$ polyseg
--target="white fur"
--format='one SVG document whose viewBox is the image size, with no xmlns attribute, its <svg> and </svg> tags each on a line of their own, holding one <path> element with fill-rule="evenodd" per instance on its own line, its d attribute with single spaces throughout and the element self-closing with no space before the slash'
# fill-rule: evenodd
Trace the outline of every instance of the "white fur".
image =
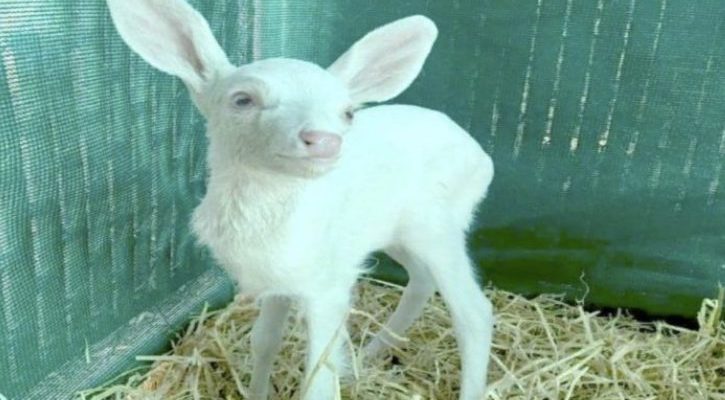
<svg viewBox="0 0 725 400">
<path fill-rule="evenodd" d="M 182 0 L 107 0 L 117 29 L 129 46 L 156 67 L 183 79 L 208 123 L 210 173 L 207 194 L 194 213 L 192 227 L 200 242 L 208 246 L 218 261 L 239 284 L 241 291 L 261 298 L 261 314 L 252 331 L 254 366 L 250 390 L 255 399 L 267 399 L 272 360 L 279 348 L 291 300 L 300 302 L 308 329 L 307 379 L 302 390 L 304 400 L 329 400 L 335 398 L 335 378 L 345 373 L 347 362 L 342 344 L 352 288 L 363 269 L 366 256 L 381 249 L 405 266 L 411 278 L 398 307 L 387 323 L 389 330 L 403 335 L 437 287 L 451 311 L 462 358 L 461 400 L 480 399 L 484 393 L 493 322 L 491 306 L 476 283 L 472 264 L 465 250 L 465 233 L 493 175 L 493 164 L 474 139 L 442 113 L 422 108 L 402 105 L 378 106 L 357 111 L 352 122 L 344 114 L 364 102 L 384 101 L 402 92 L 417 76 L 438 32 L 432 22 L 423 16 L 408 17 L 376 29 L 359 41 L 327 70 L 310 63 L 288 59 L 268 59 L 236 68 L 228 63 L 202 17 Z M 304 130 L 342 136 L 342 151 L 336 158 L 315 158 L 298 135 Z M 365 349 L 370 356 L 397 342 L 383 330 Z M 250 104 L 236 104 L 240 98 L 250 100 Z"/>
</svg>

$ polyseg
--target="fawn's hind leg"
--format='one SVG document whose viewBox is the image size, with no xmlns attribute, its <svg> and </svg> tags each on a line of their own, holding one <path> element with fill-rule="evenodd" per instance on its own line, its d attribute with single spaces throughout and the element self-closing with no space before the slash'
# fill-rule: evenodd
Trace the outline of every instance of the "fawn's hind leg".
<svg viewBox="0 0 725 400">
<path fill-rule="evenodd" d="M 431 275 L 451 314 L 462 363 L 460 400 L 479 400 L 483 398 L 486 384 L 486 378 L 491 346 L 494 321 L 491 302 L 487 299 L 476 281 L 473 265 L 466 251 L 465 232 L 457 227 L 446 226 L 447 217 L 433 220 L 439 223 L 428 222 L 426 229 L 417 228 L 409 231 L 405 246 L 409 251 L 409 255 L 415 264 L 423 265 Z"/>
<path fill-rule="evenodd" d="M 398 346 L 402 343 L 396 337 L 403 336 L 412 323 L 420 316 L 428 300 L 435 293 L 435 285 L 433 279 L 425 267 L 410 256 L 405 248 L 399 247 L 392 247 L 385 251 L 388 255 L 403 266 L 408 273 L 409 281 L 395 310 L 388 319 L 384 329 L 381 329 L 365 348 L 363 353 L 367 356 L 373 356 L 391 346 Z"/>
</svg>

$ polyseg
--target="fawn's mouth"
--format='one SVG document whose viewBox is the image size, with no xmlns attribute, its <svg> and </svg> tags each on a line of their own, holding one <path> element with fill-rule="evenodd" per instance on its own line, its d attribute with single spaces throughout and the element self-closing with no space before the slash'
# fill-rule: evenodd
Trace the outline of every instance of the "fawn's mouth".
<svg viewBox="0 0 725 400">
<path fill-rule="evenodd" d="M 287 160 L 320 165 L 328 165 L 336 163 L 340 158 L 339 154 L 335 155 L 331 157 L 323 157 L 301 156 L 297 155 L 277 154 L 276 156 Z"/>
</svg>

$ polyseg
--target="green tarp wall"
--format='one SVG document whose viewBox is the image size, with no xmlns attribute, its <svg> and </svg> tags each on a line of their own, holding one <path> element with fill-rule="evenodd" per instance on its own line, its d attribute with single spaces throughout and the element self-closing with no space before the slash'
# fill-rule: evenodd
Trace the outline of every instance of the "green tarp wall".
<svg viewBox="0 0 725 400">
<path fill-rule="evenodd" d="M 504 288 L 526 293 L 565 292 L 595 305 L 635 307 L 656 314 L 693 315 L 702 297 L 714 296 L 719 282 L 725 282 L 725 78 L 725 3 L 720 0 L 455 0 L 451 1 L 263 0 L 197 0 L 192 3 L 208 18 L 217 37 L 236 63 L 280 55 L 328 64 L 359 36 L 376 26 L 407 14 L 424 13 L 439 23 L 440 37 L 420 79 L 397 100 L 443 110 L 477 137 L 495 161 L 498 173 L 471 237 L 471 251 L 489 280 Z M 153 70 L 129 51 L 116 34 L 102 0 L 0 0 L 0 394 L 10 399 L 63 399 L 75 390 L 99 383 L 132 365 L 136 353 L 160 351 L 177 328 L 206 301 L 217 307 L 230 298 L 234 289 L 189 235 L 187 218 L 205 191 L 205 125 L 179 81 Z M 402 275 L 384 262 L 380 274 L 398 280 Z"/>
</svg>

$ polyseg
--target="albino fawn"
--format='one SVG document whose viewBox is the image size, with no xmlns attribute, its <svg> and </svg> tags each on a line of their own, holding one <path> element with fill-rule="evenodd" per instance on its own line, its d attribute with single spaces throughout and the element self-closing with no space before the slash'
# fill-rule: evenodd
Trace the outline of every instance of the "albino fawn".
<svg viewBox="0 0 725 400">
<path fill-rule="evenodd" d="M 107 0 L 117 30 L 128 45 L 152 66 L 182 79 L 207 122 L 209 179 L 207 194 L 194 213 L 192 227 L 200 242 L 209 247 L 216 259 L 238 283 L 241 291 L 259 298 L 262 311 L 252 330 L 253 365 L 249 394 L 256 399 L 267 399 L 273 360 L 279 349 L 291 301 L 298 301 L 306 322 L 308 338 L 306 375 L 301 398 L 312 400 L 330 400 L 336 397 L 336 379 L 346 371 L 345 326 L 353 285 L 365 269 L 364 260 L 372 252 L 380 249 L 405 266 L 410 278 L 399 305 L 385 325 L 395 336 L 383 330 L 365 348 L 368 357 L 395 343 L 417 317 L 437 288 L 451 312 L 462 361 L 460 399 L 470 400 L 483 398 L 493 325 L 492 306 L 478 286 L 466 249 L 465 234 L 493 176 L 493 163 L 473 138 L 442 113 L 414 106 L 389 105 L 358 109 L 362 104 L 387 101 L 404 91 L 418 75 L 438 33 L 434 23 L 421 15 L 404 18 L 371 31 L 326 69 L 308 62 L 281 58 L 263 60 L 238 67 L 231 65 L 203 17 L 182 0 Z"/>
</svg>

